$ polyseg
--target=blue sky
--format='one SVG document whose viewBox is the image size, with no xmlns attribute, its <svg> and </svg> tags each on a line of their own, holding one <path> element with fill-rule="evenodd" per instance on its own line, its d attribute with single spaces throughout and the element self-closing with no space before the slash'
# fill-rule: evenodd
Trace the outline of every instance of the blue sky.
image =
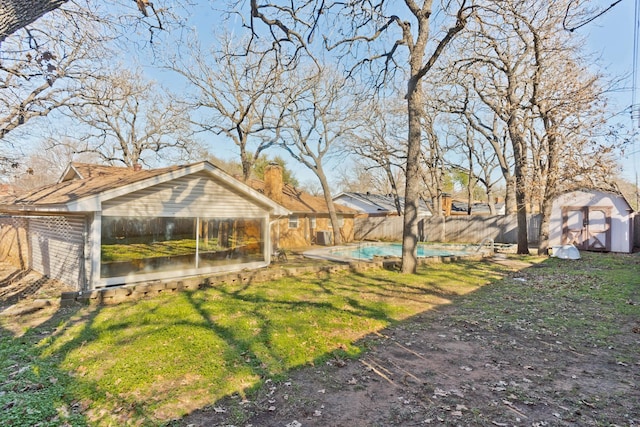
<svg viewBox="0 0 640 427">
<path fill-rule="evenodd" d="M 606 14 L 580 29 L 576 31 L 587 37 L 589 48 L 600 55 L 608 73 L 619 76 L 624 75 L 628 76 L 623 81 L 623 89 L 612 94 L 611 113 L 621 113 L 617 118 L 622 123 L 638 130 L 638 119 L 632 124 L 630 112 L 630 107 L 632 103 L 632 89 L 634 85 L 632 81 L 634 36 L 634 23 L 635 7 L 640 0 L 623 0 Z M 620 160 L 623 167 L 623 177 L 634 182 L 636 173 L 640 173 L 640 144 L 637 137 Z M 600 1 L 596 2 L 606 8 L 613 0 Z M 640 102 L 639 97 L 636 90 L 636 103 Z"/>
<path fill-rule="evenodd" d="M 623 0 L 605 14 L 586 25 L 576 30 L 576 34 L 587 38 L 587 49 L 594 52 L 601 57 L 601 62 L 607 74 L 618 76 L 626 76 L 622 83 L 622 88 L 611 94 L 610 113 L 616 115 L 614 121 L 624 124 L 628 128 L 634 127 L 638 129 L 638 123 L 631 123 L 630 107 L 632 103 L 632 87 L 634 20 L 635 6 L 640 0 Z M 220 13 L 211 9 L 210 2 L 200 2 L 197 7 L 198 11 L 194 16 L 193 22 L 201 36 L 207 38 L 220 19 Z M 635 140 L 620 159 L 623 177 L 634 182 L 636 174 L 640 173 L 640 142 Z M 233 144 L 223 144 L 216 148 L 217 153 L 225 158 L 235 157 Z M 293 161 L 289 163 L 303 182 L 313 178 L 313 174 L 298 167 Z M 603 9 L 609 6 L 615 0 L 594 0 L 592 4 L 597 5 Z"/>
</svg>

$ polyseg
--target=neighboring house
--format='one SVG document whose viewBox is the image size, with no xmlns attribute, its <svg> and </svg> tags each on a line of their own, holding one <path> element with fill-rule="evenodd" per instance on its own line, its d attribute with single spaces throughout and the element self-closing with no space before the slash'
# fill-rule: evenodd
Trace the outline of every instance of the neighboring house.
<svg viewBox="0 0 640 427">
<path fill-rule="evenodd" d="M 633 210 L 627 200 L 621 194 L 605 190 L 589 189 L 582 189 L 561 194 L 553 201 L 550 222 L 550 229 L 549 246 L 572 244 L 582 250 L 629 253 L 633 251 L 634 231 Z"/>
<path fill-rule="evenodd" d="M 372 217 L 381 216 L 398 216 L 393 194 L 381 194 L 350 192 L 343 192 L 333 198 L 334 202 L 338 203 L 351 208 L 361 213 Z M 432 216 L 432 212 L 428 205 L 420 199 L 418 215 L 420 217 Z M 404 211 L 404 198 L 400 198 L 400 203 L 401 211 Z"/>
<path fill-rule="evenodd" d="M 331 245 L 333 230 L 325 198 L 314 196 L 283 182 L 282 169 L 279 165 L 270 165 L 266 168 L 264 180 L 250 179 L 247 183 L 253 188 L 262 193 L 291 212 L 272 223 L 272 239 L 279 248 L 297 248 L 315 244 L 324 245 Z M 341 237 L 343 242 L 353 241 L 354 229 L 354 217 L 357 212 L 349 208 L 336 203 L 334 205 L 338 217 Z"/>
<path fill-rule="evenodd" d="M 289 215 L 289 211 L 267 197 L 225 173 L 208 162 L 151 170 L 72 163 L 57 183 L 24 194 L 0 199 L 0 260 L 7 260 L 23 268 L 29 268 L 73 286 L 80 291 L 151 280 L 170 279 L 218 272 L 262 267 L 269 264 L 272 247 L 269 230 L 270 218 Z"/>
</svg>

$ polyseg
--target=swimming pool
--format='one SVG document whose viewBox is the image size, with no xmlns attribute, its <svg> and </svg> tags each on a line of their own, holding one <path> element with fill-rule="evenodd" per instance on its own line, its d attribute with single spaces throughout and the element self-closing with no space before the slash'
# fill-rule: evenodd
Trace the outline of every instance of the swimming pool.
<svg viewBox="0 0 640 427">
<path fill-rule="evenodd" d="M 361 244 L 331 248 L 316 249 L 311 251 L 307 251 L 304 255 L 313 258 L 317 258 L 330 259 L 338 261 L 346 261 L 361 260 L 372 261 L 375 256 L 388 257 L 402 257 L 402 245 L 399 243 L 361 243 Z M 417 250 L 417 254 L 419 258 L 434 257 L 469 256 L 478 252 L 465 250 L 463 246 L 457 245 L 445 245 L 419 244 Z"/>
</svg>

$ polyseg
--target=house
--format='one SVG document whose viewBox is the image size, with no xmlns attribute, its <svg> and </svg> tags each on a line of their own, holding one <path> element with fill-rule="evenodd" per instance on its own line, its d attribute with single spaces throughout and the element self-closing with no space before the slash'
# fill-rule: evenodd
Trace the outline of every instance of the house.
<svg viewBox="0 0 640 427">
<path fill-rule="evenodd" d="M 364 193 L 352 192 L 342 192 L 333 198 L 334 202 L 338 203 L 356 210 L 361 214 L 365 214 L 371 217 L 388 216 L 398 216 L 393 194 L 376 194 L 368 192 Z M 419 204 L 418 217 L 432 216 L 432 212 L 428 205 L 421 199 Z M 404 210 L 404 197 L 399 199 L 401 210 Z"/>
<path fill-rule="evenodd" d="M 549 246 L 572 244 L 581 250 L 629 253 L 633 251 L 634 231 L 633 209 L 623 195 L 612 191 L 595 189 L 581 189 L 563 193 L 554 199 L 551 212 Z"/>
<path fill-rule="evenodd" d="M 283 182 L 282 168 L 276 164 L 271 164 L 265 170 L 264 181 L 253 179 L 248 179 L 247 184 L 256 190 L 270 198 L 291 212 L 272 222 L 272 239 L 281 248 L 294 248 L 303 247 L 315 244 L 324 245 L 330 245 L 332 241 L 333 229 L 325 198 L 314 196 Z M 354 240 L 354 218 L 357 212 L 350 208 L 336 203 L 334 205 L 338 218 L 342 242 L 349 242 Z"/>
<path fill-rule="evenodd" d="M 73 286 L 79 291 L 152 280 L 177 278 L 220 272 L 262 267 L 269 264 L 272 246 L 270 239 L 269 224 L 272 217 L 287 216 L 289 211 L 264 195 L 235 179 L 207 161 L 193 164 L 152 170 L 71 163 L 57 183 L 21 195 L 0 199 L 0 260 L 9 261 L 23 268 L 29 268 Z"/>
</svg>

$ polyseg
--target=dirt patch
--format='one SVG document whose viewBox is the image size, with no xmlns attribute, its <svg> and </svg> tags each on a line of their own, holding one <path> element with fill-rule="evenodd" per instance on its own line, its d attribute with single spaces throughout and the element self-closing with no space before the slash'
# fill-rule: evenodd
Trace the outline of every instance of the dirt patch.
<svg viewBox="0 0 640 427">
<path fill-rule="evenodd" d="M 60 305 L 60 297 L 63 292 L 69 292 L 75 290 L 59 281 L 51 279 L 39 273 L 29 270 L 20 270 L 7 263 L 0 263 L 0 314 L 3 327 L 10 330 L 16 335 L 22 335 L 27 329 L 40 325 L 58 312 Z"/>
<path fill-rule="evenodd" d="M 607 263 L 590 254 L 579 262 L 555 260 L 535 265 L 516 257 L 496 261 L 512 271 L 509 277 L 466 296 L 455 298 L 452 304 L 416 316 L 358 342 L 363 354 L 354 359 L 345 358 L 340 353 L 290 372 L 283 381 L 266 379 L 261 387 L 244 395 L 231 396 L 171 424 L 183 426 L 411 426 L 434 425 L 457 426 L 640 426 L 640 254 L 625 256 L 607 256 Z M 69 289 L 60 283 L 31 272 L 18 272 L 0 263 L 0 323 L 17 335 L 65 312 L 56 306 L 60 293 Z M 12 311 L 27 308 L 44 299 L 51 305 L 12 316 Z M 621 264 L 631 268 L 632 275 L 619 276 L 617 268 Z"/>
<path fill-rule="evenodd" d="M 474 294 L 459 298 L 451 305 L 420 315 L 359 342 L 364 353 L 357 359 L 344 359 L 337 355 L 314 366 L 303 367 L 291 373 L 286 380 L 277 382 L 266 380 L 264 386 L 246 398 L 232 396 L 206 409 L 193 413 L 177 424 L 188 426 L 402 426 L 436 425 L 467 426 L 640 426 L 640 283 L 637 275 L 618 298 L 626 298 L 629 309 L 622 312 L 611 312 L 612 301 L 601 290 L 604 267 L 595 267 L 588 261 L 570 265 L 578 270 L 578 276 L 566 276 L 561 260 L 519 271 L 519 261 L 512 262 L 513 275 Z M 640 270 L 640 257 L 634 255 L 624 259 Z M 612 329 L 600 329 L 614 319 Z"/>
</svg>

